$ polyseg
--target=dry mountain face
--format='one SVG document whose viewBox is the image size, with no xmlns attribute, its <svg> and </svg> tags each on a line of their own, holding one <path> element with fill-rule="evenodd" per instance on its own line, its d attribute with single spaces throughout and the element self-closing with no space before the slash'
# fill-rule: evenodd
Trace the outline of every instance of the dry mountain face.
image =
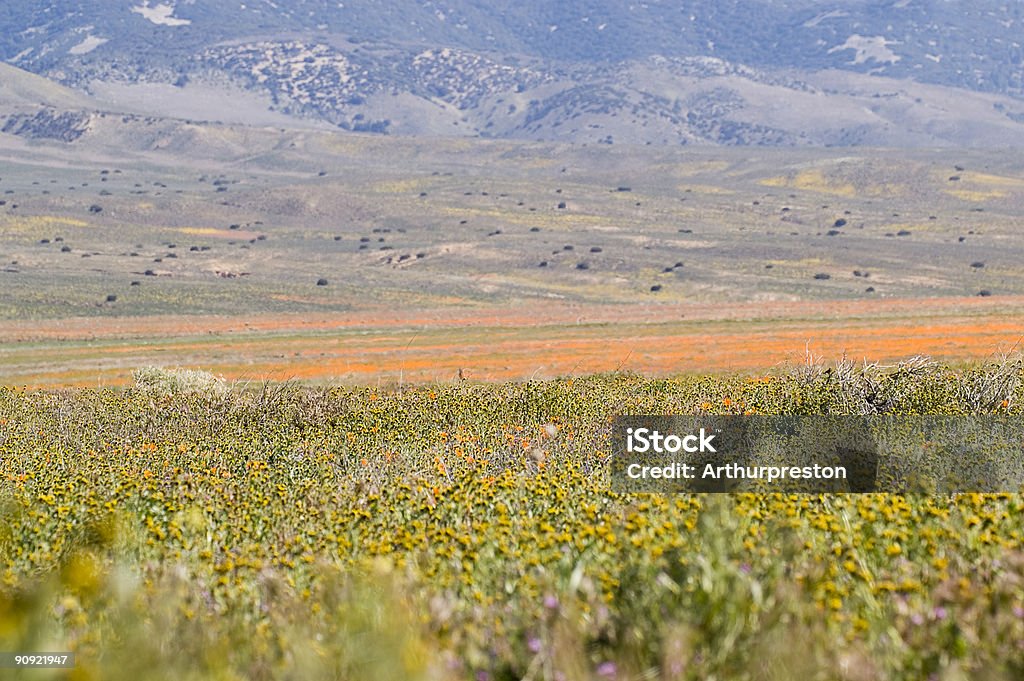
<svg viewBox="0 0 1024 681">
<path fill-rule="evenodd" d="M 480 137 L 596 143 L 822 146 L 1024 146 L 1023 4 L 1017 2 L 914 0 L 851 2 L 733 0 L 629 3 L 595 0 L 570 3 L 392 0 L 215 2 L 211 0 L 90 0 L 10 3 L 0 10 L 0 60 L 96 98 L 93 109 L 261 125 L 327 127 L 372 133 Z M 17 113 L 4 100 L 5 132 L 72 141 L 88 130 L 87 108 L 62 89 L 45 107 L 21 96 Z M 0 97 L 27 75 L 4 69 Z"/>
</svg>

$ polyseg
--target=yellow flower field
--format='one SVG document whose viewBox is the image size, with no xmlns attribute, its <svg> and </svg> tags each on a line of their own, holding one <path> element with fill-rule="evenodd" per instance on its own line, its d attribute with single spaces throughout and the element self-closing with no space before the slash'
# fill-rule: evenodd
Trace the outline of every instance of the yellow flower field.
<svg viewBox="0 0 1024 681">
<path fill-rule="evenodd" d="M 70 651 L 77 655 L 74 670 L 9 670 L 11 678 L 40 679 L 916 679 L 1024 678 L 1024 501 L 1019 494 L 623 495 L 609 489 L 608 423 L 615 414 L 675 413 L 855 413 L 870 401 L 880 413 L 1020 413 L 1020 365 L 957 369 L 916 362 L 859 374 L 844 366 L 769 376 L 656 380 L 627 374 L 528 383 L 432 385 L 397 391 L 301 388 L 282 384 L 224 391 L 140 385 L 126 390 L 39 392 L 0 388 L 0 651 Z"/>
</svg>

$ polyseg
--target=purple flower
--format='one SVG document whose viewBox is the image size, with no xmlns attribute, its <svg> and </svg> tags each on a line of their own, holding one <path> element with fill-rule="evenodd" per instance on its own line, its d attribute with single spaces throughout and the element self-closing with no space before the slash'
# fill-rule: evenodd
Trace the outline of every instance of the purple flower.
<svg viewBox="0 0 1024 681">
<path fill-rule="evenodd" d="M 942 620 L 947 616 L 947 610 L 941 606 L 937 606 L 933 611 L 933 615 L 935 619 Z"/>
<path fill-rule="evenodd" d="M 1013 606 L 1013 612 L 1015 616 L 1019 618 L 1024 619 L 1024 607 L 1017 605 Z"/>
<path fill-rule="evenodd" d="M 747 563 L 742 563 L 739 567 L 740 571 L 744 573 L 745 574 L 749 574 L 751 571 L 751 565 Z"/>
<path fill-rule="evenodd" d="M 480 670 L 482 671 L 477 671 L 475 677 L 476 681 L 490 681 L 491 677 L 487 671 Z"/>
<path fill-rule="evenodd" d="M 544 607 L 550 610 L 556 610 L 559 606 L 559 602 L 556 596 L 551 595 L 547 595 L 544 599 Z"/>
<path fill-rule="evenodd" d="M 536 637 L 532 637 L 528 639 L 527 646 L 530 651 L 535 654 L 540 652 L 541 648 L 541 640 Z"/>
<path fill-rule="evenodd" d="M 600 664 L 597 668 L 597 672 L 598 676 L 606 678 L 615 678 L 617 671 L 617 665 L 613 662 L 607 661 Z"/>
<path fill-rule="evenodd" d="M 919 613 L 914 613 L 911 617 L 911 622 L 916 626 L 921 626 L 924 622 L 924 617 Z"/>
</svg>

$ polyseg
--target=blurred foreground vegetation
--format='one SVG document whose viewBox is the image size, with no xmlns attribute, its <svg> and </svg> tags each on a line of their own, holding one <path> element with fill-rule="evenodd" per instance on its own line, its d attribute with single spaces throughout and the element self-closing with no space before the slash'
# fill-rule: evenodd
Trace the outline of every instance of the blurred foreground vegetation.
<svg viewBox="0 0 1024 681">
<path fill-rule="evenodd" d="M 815 364 L 766 376 L 660 379 L 611 374 L 536 383 L 431 385 L 402 390 L 311 389 L 282 384 L 224 387 L 197 374 L 138 372 L 138 386 L 127 390 L 35 392 L 0 387 L 0 651 L 75 651 L 75 670 L 4 671 L 4 678 L 45 679 L 805 679 L 1024 679 L 1024 501 L 1020 495 L 618 495 L 608 490 L 608 425 L 612 415 L 669 413 L 928 414 L 1020 413 L 1024 398 L 1019 361 L 955 369 L 916 359 L 891 367 Z"/>
</svg>

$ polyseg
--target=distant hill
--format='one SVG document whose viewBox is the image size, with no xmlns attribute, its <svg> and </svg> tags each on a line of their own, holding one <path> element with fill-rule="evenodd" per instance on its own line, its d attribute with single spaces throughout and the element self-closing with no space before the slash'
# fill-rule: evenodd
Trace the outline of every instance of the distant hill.
<svg viewBox="0 0 1024 681">
<path fill-rule="evenodd" d="M 257 0 L 231 4 L 210 0 L 63 0 L 13 3 L 0 9 L 0 59 L 123 109 L 188 118 L 271 125 L 302 121 L 356 131 L 394 134 L 491 137 L 599 143 L 764 145 L 1024 146 L 1024 3 L 989 0 L 856 0 L 840 3 L 817 0 L 692 0 L 688 2 L 593 0 L 565 3 L 495 0 Z"/>
<path fill-rule="evenodd" d="M 66 142 L 75 141 L 87 131 L 95 105 L 88 97 L 41 77 L 7 65 L 0 64 L 0 132 L 29 138 L 58 140 Z"/>
<path fill-rule="evenodd" d="M 34 108 L 45 106 L 69 108 L 81 108 L 90 106 L 89 98 L 78 92 L 47 79 L 8 65 L 0 63 L 0 105 L 8 109 L 21 107 Z"/>
</svg>

